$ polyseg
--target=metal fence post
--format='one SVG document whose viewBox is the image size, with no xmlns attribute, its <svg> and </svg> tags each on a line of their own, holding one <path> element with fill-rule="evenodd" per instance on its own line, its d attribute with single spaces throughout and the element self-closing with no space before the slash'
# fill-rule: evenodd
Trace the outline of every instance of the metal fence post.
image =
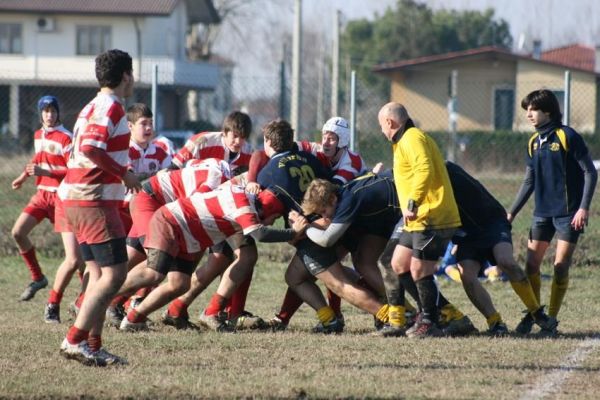
<svg viewBox="0 0 600 400">
<path fill-rule="evenodd" d="M 571 70 L 565 70 L 564 77 L 564 88 L 563 121 L 564 125 L 570 125 L 570 108 L 571 86 Z"/>
<path fill-rule="evenodd" d="M 158 99 L 157 93 L 158 87 L 157 89 L 158 83 L 158 64 L 153 64 L 152 69 L 151 92 L 151 108 L 154 120 L 154 127 L 155 131 L 159 131 L 161 128 L 159 125 L 159 120 L 157 99 Z"/>
<path fill-rule="evenodd" d="M 352 69 L 351 76 L 351 82 L 350 105 L 350 150 L 355 152 L 356 119 L 356 71 Z"/>
<path fill-rule="evenodd" d="M 449 124 L 449 141 L 447 151 L 447 159 L 452 162 L 456 162 L 457 124 L 457 86 L 458 70 L 452 70 L 449 80 L 448 118 Z"/>
<path fill-rule="evenodd" d="M 301 78 L 302 73 L 301 64 L 302 30 L 302 0 L 295 0 L 294 13 L 293 47 L 292 68 L 292 92 L 290 116 L 290 122 L 294 130 L 294 137 L 296 140 L 299 129 L 301 129 L 300 124 Z"/>
</svg>

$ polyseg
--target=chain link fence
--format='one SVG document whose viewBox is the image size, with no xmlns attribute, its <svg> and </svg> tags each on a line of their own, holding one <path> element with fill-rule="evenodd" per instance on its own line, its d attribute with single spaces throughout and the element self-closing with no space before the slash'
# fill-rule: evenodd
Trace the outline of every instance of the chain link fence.
<svg viewBox="0 0 600 400">
<path fill-rule="evenodd" d="M 444 84 L 426 83 L 411 88 L 405 103 L 416 125 L 434 137 L 445 154 L 452 154 L 457 163 L 483 182 L 505 207 L 509 207 L 520 185 L 524 170 L 527 141 L 532 131 L 520 106 L 520 99 L 530 91 L 547 86 L 547 82 L 518 82 L 518 90 L 509 85 L 490 88 L 489 83 L 464 76 L 458 80 L 455 121 L 448 107 L 448 87 Z M 204 130 L 219 129 L 223 119 L 231 110 L 240 109 L 251 115 L 254 126 L 251 141 L 256 148 L 262 146 L 261 127 L 269 121 L 278 117 L 289 118 L 291 83 L 279 74 L 269 77 L 232 77 L 231 71 L 222 74 L 216 90 L 206 90 L 190 76 L 184 78 L 185 85 L 164 84 L 159 70 L 155 125 L 158 133 L 171 138 L 180 146 L 188 135 Z M 41 126 L 36 101 L 43 95 L 52 94 L 60 100 L 60 119 L 68 129 L 72 129 L 78 112 L 94 96 L 98 89 L 93 80 L 60 80 L 60 74 L 53 80 L 15 82 L 0 73 L 0 183 L 5 188 L 3 206 L 0 210 L 1 254 L 16 254 L 16 248 L 10 233 L 12 225 L 34 191 L 33 178 L 19 191 L 11 191 L 11 181 L 16 178 L 32 155 L 33 132 Z M 355 148 L 371 166 L 381 161 L 389 168 L 392 160 L 390 146 L 381 133 L 377 117 L 380 107 L 390 100 L 388 95 L 370 88 L 358 81 L 356 87 L 356 107 Z M 299 139 L 320 140 L 320 128 L 331 115 L 331 89 L 327 76 L 305 76 L 301 82 L 300 121 L 296 131 Z M 574 85 L 570 98 L 570 125 L 583 134 L 593 159 L 600 158 L 600 141 L 597 136 L 598 104 L 596 91 Z M 597 264 L 599 260 L 592 250 L 599 247 L 600 217 L 593 206 L 591 222 L 576 254 L 577 262 Z M 38 249 L 50 255 L 61 254 L 60 237 L 53 234 L 49 223 L 45 222 L 36 228 L 31 236 Z M 519 259 L 523 260 L 533 201 L 532 198 L 514 223 L 515 248 Z M 134 96 L 126 103 L 141 102 L 150 104 L 152 96 L 149 75 L 139 76 Z M 340 116 L 350 119 L 350 86 L 342 84 L 338 100 Z M 562 102 L 566 94 L 560 82 L 553 89 Z M 450 135 L 451 121 L 455 123 L 457 133 Z"/>
</svg>

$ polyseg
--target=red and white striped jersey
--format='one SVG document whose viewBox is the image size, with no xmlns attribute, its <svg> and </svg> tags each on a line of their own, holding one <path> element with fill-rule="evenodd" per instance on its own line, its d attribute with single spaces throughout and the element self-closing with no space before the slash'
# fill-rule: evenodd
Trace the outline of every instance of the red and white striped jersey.
<svg viewBox="0 0 600 400">
<path fill-rule="evenodd" d="M 95 98 L 83 108 L 79 115 L 73 132 L 74 136 L 73 149 L 68 162 L 68 171 L 59 188 L 59 195 L 65 205 L 91 206 L 112 204 L 120 205 L 125 197 L 126 189 L 122 182 L 121 178 L 103 170 L 83 154 L 81 146 L 91 146 L 102 150 L 119 165 L 125 168 L 129 163 L 129 149 L 130 135 L 125 112 L 120 98 L 114 95 L 99 92 Z"/>
<path fill-rule="evenodd" d="M 251 145 L 247 142 L 244 143 L 240 152 L 234 158 L 230 160 L 230 151 L 224 143 L 222 132 L 202 132 L 192 136 L 173 158 L 173 163 L 181 169 L 189 160 L 196 159 L 201 159 L 214 158 L 226 161 L 230 164 L 232 171 L 241 166 L 247 167 L 253 150 Z"/>
<path fill-rule="evenodd" d="M 60 184 L 67 172 L 67 164 L 72 147 L 72 142 L 73 134 L 61 125 L 47 129 L 43 128 L 38 130 L 34 133 L 34 144 L 35 154 L 31 162 L 48 172 L 49 170 L 52 176 L 36 176 L 36 185 L 38 189 L 45 190 L 51 192 L 56 192 Z"/>
<path fill-rule="evenodd" d="M 181 198 L 189 197 L 196 192 L 205 192 L 213 190 L 222 183 L 230 179 L 232 175 L 229 165 L 225 161 L 211 158 L 203 160 L 190 160 L 183 169 L 175 170 L 163 170 L 151 178 L 149 182 L 156 200 L 162 204 L 169 203 Z"/>
<path fill-rule="evenodd" d="M 340 149 L 343 153 L 338 161 L 335 165 L 330 165 L 329 161 L 322 151 L 322 146 L 320 143 L 305 141 L 297 141 L 298 148 L 302 151 L 310 152 L 318 158 L 324 166 L 331 168 L 334 173 L 334 175 L 332 179 L 337 180 L 344 184 L 368 171 L 366 165 L 360 154 L 351 151 L 347 148 Z"/>
<path fill-rule="evenodd" d="M 211 192 L 203 193 L 196 192 L 189 197 L 165 205 L 167 218 L 173 223 L 177 224 L 182 233 L 180 248 L 189 253 L 198 252 L 224 240 L 238 232 L 242 232 L 246 235 L 262 227 L 251 194 L 246 193 L 242 186 L 225 186 Z"/>
<path fill-rule="evenodd" d="M 174 143 L 171 140 L 164 136 L 157 136 L 153 141 L 153 143 L 162 148 L 168 154 L 173 158 L 176 154 L 175 147 Z"/>
<path fill-rule="evenodd" d="M 172 158 L 165 150 L 154 142 L 149 143 L 148 147 L 144 149 L 133 141 L 130 141 L 129 153 L 130 163 L 130 168 L 137 174 L 142 174 L 155 175 L 158 171 L 170 166 Z"/>
</svg>

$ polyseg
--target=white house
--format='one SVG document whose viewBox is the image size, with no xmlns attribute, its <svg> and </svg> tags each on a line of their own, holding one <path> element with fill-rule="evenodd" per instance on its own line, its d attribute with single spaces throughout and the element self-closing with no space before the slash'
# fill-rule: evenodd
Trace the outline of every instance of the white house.
<svg viewBox="0 0 600 400">
<path fill-rule="evenodd" d="M 69 126 L 82 106 L 94 96 L 97 86 L 94 71 L 94 59 L 97 54 L 108 49 L 117 48 L 127 51 L 133 58 L 134 75 L 136 79 L 136 100 L 149 103 L 153 65 L 158 65 L 159 109 L 156 118 L 165 129 L 178 129 L 186 119 L 198 113 L 191 109 L 188 100 L 192 92 L 195 96 L 204 91 L 214 92 L 220 78 L 219 64 L 189 60 L 186 46 L 192 27 L 198 24 L 215 24 L 221 21 L 211 0 L 92 0 L 0 0 L 0 129 L 13 135 L 30 134 L 38 123 L 35 106 L 38 97 L 45 94 L 54 94 L 59 97 L 63 122 Z"/>
</svg>

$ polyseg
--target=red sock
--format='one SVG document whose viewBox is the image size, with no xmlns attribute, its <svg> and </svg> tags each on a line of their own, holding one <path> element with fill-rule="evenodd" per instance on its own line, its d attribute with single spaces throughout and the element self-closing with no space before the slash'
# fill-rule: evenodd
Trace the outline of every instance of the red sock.
<svg viewBox="0 0 600 400">
<path fill-rule="evenodd" d="M 231 310 L 231 299 L 226 299 L 223 310 L 229 315 Z"/>
<path fill-rule="evenodd" d="M 42 272 L 36 256 L 35 247 L 32 247 L 31 249 L 25 252 L 20 253 L 24 260 L 31 274 L 32 281 L 37 281 L 41 280 L 44 276 Z"/>
<path fill-rule="evenodd" d="M 68 342 L 71 344 L 77 344 L 84 340 L 87 340 L 89 335 L 89 331 L 80 330 L 73 325 L 69 330 L 66 337 Z"/>
<path fill-rule="evenodd" d="M 83 292 L 81 292 L 77 298 L 75 302 L 76 307 L 79 308 L 80 308 L 85 296 L 85 293 Z"/>
<path fill-rule="evenodd" d="M 342 315 L 341 310 L 341 298 L 335 294 L 335 293 L 328 289 L 327 292 L 327 296 L 329 305 L 333 310 L 336 316 L 340 316 Z"/>
<path fill-rule="evenodd" d="M 57 292 L 52 289 L 51 289 L 49 294 L 48 303 L 56 304 L 60 304 L 63 296 L 63 293 L 61 293 Z"/>
<path fill-rule="evenodd" d="M 90 349 L 94 352 L 98 351 L 102 347 L 102 343 L 101 336 L 99 335 L 89 335 L 88 340 L 87 339 Z"/>
<path fill-rule="evenodd" d="M 240 316 L 244 310 L 246 302 L 247 296 L 252 279 L 252 273 L 238 286 L 231 299 L 231 303 L 230 308 L 228 311 L 229 317 L 231 319 Z"/>
<path fill-rule="evenodd" d="M 170 304 L 167 311 L 168 315 L 178 318 L 189 318 L 189 315 L 187 309 L 188 309 L 188 305 L 184 303 L 179 299 L 178 298 L 174 300 L 173 300 Z"/>
<path fill-rule="evenodd" d="M 128 297 L 129 296 L 119 295 L 121 296 L 117 296 L 111 301 L 110 306 L 115 307 L 123 304 L 127 301 Z"/>
<path fill-rule="evenodd" d="M 127 314 L 127 319 L 132 323 L 137 323 L 146 321 L 146 316 L 138 312 L 134 309 Z"/>
<path fill-rule="evenodd" d="M 209 303 L 204 311 L 205 315 L 216 315 L 221 311 L 224 309 L 225 303 L 228 301 L 224 297 L 220 295 L 215 293 L 211 298 Z"/>
<path fill-rule="evenodd" d="M 288 287 L 280 311 L 277 315 L 283 322 L 287 324 L 291 318 L 303 303 L 303 300 L 297 295 L 295 291 Z"/>
<path fill-rule="evenodd" d="M 155 288 L 153 287 L 146 287 L 138 290 L 135 294 L 137 296 L 141 297 L 145 297 Z"/>
</svg>

